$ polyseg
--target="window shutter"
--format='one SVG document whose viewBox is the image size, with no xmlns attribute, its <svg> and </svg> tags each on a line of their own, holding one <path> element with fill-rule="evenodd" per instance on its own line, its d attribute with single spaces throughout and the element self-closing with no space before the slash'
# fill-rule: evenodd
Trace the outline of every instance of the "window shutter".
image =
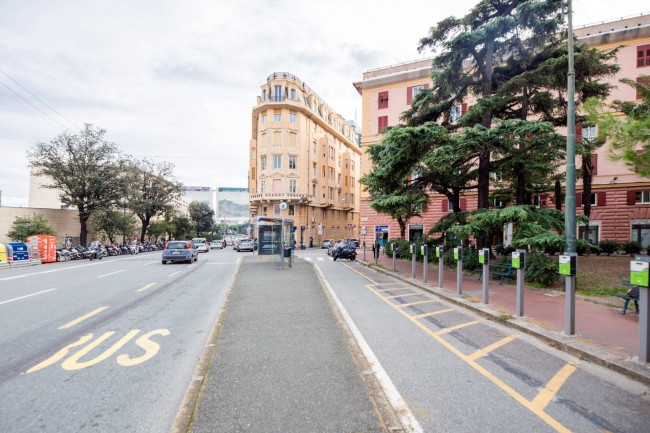
<svg viewBox="0 0 650 433">
<path fill-rule="evenodd" d="M 627 205 L 635 205 L 636 201 L 636 191 L 634 190 L 628 190 L 627 193 Z"/>
<path fill-rule="evenodd" d="M 583 194 L 581 193 L 576 193 L 576 207 L 581 207 L 582 205 L 582 198 Z"/>
<path fill-rule="evenodd" d="M 462 103 L 461 106 L 461 115 L 464 115 L 466 113 L 467 109 L 468 108 L 467 103 Z"/>
<path fill-rule="evenodd" d="M 378 109 L 381 109 L 388 108 L 388 91 L 383 91 L 385 92 L 379 92 L 378 95 Z"/>
<path fill-rule="evenodd" d="M 636 80 L 637 83 L 640 83 L 646 86 L 650 86 L 650 80 L 646 79 L 642 77 L 637 77 Z M 642 99 L 642 97 L 640 92 L 637 88 L 636 93 L 636 98 L 637 100 Z"/>
<path fill-rule="evenodd" d="M 467 210 L 467 200 L 465 198 L 461 198 L 460 201 L 460 210 L 463 211 Z"/>
<path fill-rule="evenodd" d="M 409 86 L 411 87 L 407 87 L 407 105 L 411 105 L 412 99 L 412 90 L 414 86 Z"/>
<path fill-rule="evenodd" d="M 597 198 L 596 196 L 598 206 L 605 206 L 606 204 L 606 191 L 601 191 L 597 192 Z"/>
<path fill-rule="evenodd" d="M 430 88 L 429 87 L 429 84 L 427 83 L 422 86 L 426 89 Z"/>
<path fill-rule="evenodd" d="M 547 207 L 548 197 L 547 195 L 541 195 L 540 198 L 540 207 Z"/>
<path fill-rule="evenodd" d="M 576 142 L 581 142 L 582 140 L 582 125 L 575 125 L 575 132 Z"/>
<path fill-rule="evenodd" d="M 442 210 L 443 212 L 447 212 L 449 211 L 448 207 L 449 203 L 449 200 L 445 198 L 442 202 Z"/>
</svg>

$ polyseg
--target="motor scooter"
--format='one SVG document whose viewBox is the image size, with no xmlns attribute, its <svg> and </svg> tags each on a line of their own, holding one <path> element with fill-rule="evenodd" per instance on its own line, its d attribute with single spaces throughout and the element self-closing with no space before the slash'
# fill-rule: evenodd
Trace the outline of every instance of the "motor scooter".
<svg viewBox="0 0 650 433">
<path fill-rule="evenodd" d="M 334 254 L 333 260 L 335 261 L 339 258 L 347 259 L 351 261 L 357 260 L 356 259 L 356 250 L 353 248 L 339 248 Z"/>
</svg>

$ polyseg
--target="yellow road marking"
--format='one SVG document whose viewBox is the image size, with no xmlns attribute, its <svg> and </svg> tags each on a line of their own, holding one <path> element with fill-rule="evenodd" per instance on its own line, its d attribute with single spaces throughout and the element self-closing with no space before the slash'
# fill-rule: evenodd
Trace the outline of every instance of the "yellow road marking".
<svg viewBox="0 0 650 433">
<path fill-rule="evenodd" d="M 478 321 L 474 321 L 468 322 L 458 325 L 451 327 L 446 328 L 436 331 L 435 332 L 436 337 L 437 336 L 449 333 L 462 328 L 476 324 L 480 323 L 480 321 L 476 320 Z"/>
<path fill-rule="evenodd" d="M 150 288 L 156 284 L 155 282 L 151 283 L 150 283 L 141 288 L 135 291 L 140 292 L 146 290 Z"/>
<path fill-rule="evenodd" d="M 431 300 L 427 300 L 414 302 L 410 303 L 396 305 L 397 308 L 399 308 L 416 305 L 427 303 L 438 302 L 438 300 L 432 299 Z"/>
<path fill-rule="evenodd" d="M 168 275 L 170 277 L 171 277 L 181 272 L 179 271 L 177 271 L 173 273 Z"/>
<path fill-rule="evenodd" d="M 406 290 L 411 288 L 409 287 L 396 287 L 398 288 L 394 288 L 382 289 L 376 291 L 378 292 L 384 292 L 396 290 Z"/>
<path fill-rule="evenodd" d="M 417 296 L 421 296 L 423 294 L 421 293 L 406 293 L 408 294 L 397 295 L 387 296 L 383 298 L 385 299 L 389 299 L 401 297 Z"/>
<path fill-rule="evenodd" d="M 477 359 L 486 355 L 492 351 L 520 337 L 518 334 L 513 334 L 498 341 L 482 349 L 478 350 L 472 354 L 468 356 L 468 360 L 469 359 L 473 361 Z"/>
<path fill-rule="evenodd" d="M 454 309 L 442 309 L 444 310 L 440 310 L 432 312 L 422 314 L 411 316 L 413 319 L 417 319 L 430 316 L 448 312 L 454 311 Z"/>
<path fill-rule="evenodd" d="M 569 362 L 561 369 L 556 374 L 544 387 L 532 401 L 532 405 L 537 407 L 540 410 L 544 410 L 568 378 L 577 368 L 575 364 L 571 362 Z"/>
<path fill-rule="evenodd" d="M 69 328 L 96 314 L 97 314 L 109 308 L 108 306 L 104 306 L 106 307 L 101 307 L 91 312 L 72 321 L 65 324 L 58 328 L 60 330 Z"/>
<path fill-rule="evenodd" d="M 372 292 L 408 319 L 426 333 L 435 339 L 458 357 L 476 370 L 519 403 L 537 416 L 558 432 L 563 433 L 571 433 L 571 431 L 545 412 L 539 406 L 535 405 L 498 378 L 464 354 L 450 343 L 446 341 L 443 337 L 430 329 L 424 324 L 417 320 L 412 318 L 409 314 L 399 308 L 407 305 L 395 305 L 390 300 L 386 299 L 374 289 L 369 286 L 365 286 Z M 374 281 L 360 272 L 343 263 L 342 264 L 371 282 L 375 283 Z"/>
<path fill-rule="evenodd" d="M 196 265 L 196 263 L 193 263 L 187 266 L 187 268 L 188 268 L 192 267 Z"/>
<path fill-rule="evenodd" d="M 398 284 L 393 282 L 392 282 L 389 282 L 385 283 L 374 283 L 374 285 L 379 286 L 389 285 Z"/>
</svg>

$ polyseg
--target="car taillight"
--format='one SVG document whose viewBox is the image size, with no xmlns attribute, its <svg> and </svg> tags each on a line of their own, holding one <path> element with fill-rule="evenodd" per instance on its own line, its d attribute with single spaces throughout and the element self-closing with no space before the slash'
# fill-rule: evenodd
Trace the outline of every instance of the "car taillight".
<svg viewBox="0 0 650 433">
<path fill-rule="evenodd" d="M 165 245 L 164 249 L 168 249 L 168 243 L 166 244 Z"/>
<path fill-rule="evenodd" d="M 185 248 L 185 249 L 189 249 L 190 248 L 189 243 L 186 243 Z"/>
</svg>

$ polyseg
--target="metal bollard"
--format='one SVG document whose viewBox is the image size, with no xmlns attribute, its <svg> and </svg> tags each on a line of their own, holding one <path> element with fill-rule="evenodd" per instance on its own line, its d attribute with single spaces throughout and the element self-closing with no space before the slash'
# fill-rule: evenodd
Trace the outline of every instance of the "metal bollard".
<svg viewBox="0 0 650 433">
<path fill-rule="evenodd" d="M 363 241 L 363 260 L 365 263 L 366 259 L 366 243 L 367 242 Z"/>
<path fill-rule="evenodd" d="M 394 247 L 393 248 L 393 272 L 396 272 L 396 256 L 398 249 Z"/>
<path fill-rule="evenodd" d="M 630 263 L 630 284 L 634 285 L 639 287 L 639 356 L 639 362 L 648 363 L 650 356 L 650 321 L 648 309 L 650 306 L 650 299 L 649 292 L 650 280 L 649 276 L 650 270 L 650 258 L 646 257 L 636 257 L 636 260 Z"/>
<path fill-rule="evenodd" d="M 427 280 L 428 268 L 427 270 L 428 262 L 428 246 L 426 245 L 422 245 L 421 250 L 421 252 L 423 256 L 423 282 L 427 284 Z"/>
</svg>

